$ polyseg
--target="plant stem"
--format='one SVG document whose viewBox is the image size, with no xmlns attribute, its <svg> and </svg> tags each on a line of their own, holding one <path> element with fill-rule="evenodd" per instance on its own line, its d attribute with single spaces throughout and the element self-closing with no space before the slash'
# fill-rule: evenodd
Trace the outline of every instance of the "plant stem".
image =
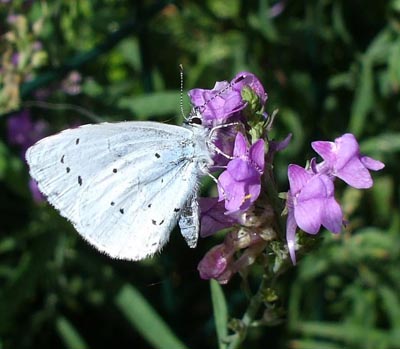
<svg viewBox="0 0 400 349">
<path fill-rule="evenodd" d="M 256 315 L 264 301 L 264 292 L 267 278 L 264 276 L 260 284 L 259 288 L 257 292 L 251 299 L 246 311 L 243 316 L 241 320 L 242 326 L 243 324 L 243 329 L 232 336 L 229 344 L 228 349 L 238 349 L 240 345 L 246 337 L 247 331 L 251 324 L 254 320 Z"/>
</svg>

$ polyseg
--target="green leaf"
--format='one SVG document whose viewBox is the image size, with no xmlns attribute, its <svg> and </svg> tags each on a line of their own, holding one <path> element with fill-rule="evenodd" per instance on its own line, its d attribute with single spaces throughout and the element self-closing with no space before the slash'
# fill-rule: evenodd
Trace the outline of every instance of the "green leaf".
<svg viewBox="0 0 400 349">
<path fill-rule="evenodd" d="M 135 288 L 128 284 L 127 284 L 121 288 L 115 299 L 115 302 L 117 306 L 134 328 L 151 344 L 153 348 L 165 349 L 166 348 L 183 349 L 187 348 L 176 336 L 160 316 L 148 302 Z"/>
<path fill-rule="evenodd" d="M 88 348 L 88 346 L 83 339 L 69 320 L 64 317 L 59 316 L 56 321 L 56 327 L 59 334 L 67 349 L 83 349 Z"/>
<path fill-rule="evenodd" d="M 131 96 L 120 99 L 118 103 L 118 107 L 123 108 L 129 109 L 131 111 L 141 119 L 147 119 L 151 117 L 162 116 L 170 114 L 180 115 L 180 100 L 179 91 L 168 91 L 166 92 L 158 92 L 146 95 L 137 96 L 133 97 Z"/>
<path fill-rule="evenodd" d="M 400 132 L 385 132 L 375 137 L 366 139 L 368 140 L 363 141 L 360 145 L 361 152 L 370 156 L 382 154 L 388 154 L 392 153 L 392 154 L 396 153 L 400 151 Z"/>
<path fill-rule="evenodd" d="M 211 296 L 212 300 L 214 315 L 215 324 L 218 340 L 219 345 L 219 349 L 223 349 L 227 348 L 226 338 L 228 334 L 227 330 L 228 318 L 228 314 L 226 300 L 222 288 L 216 280 L 211 280 L 210 283 Z"/>
<path fill-rule="evenodd" d="M 382 300 L 383 306 L 390 322 L 391 328 L 396 329 L 400 328 L 400 304 L 397 291 L 386 286 L 382 285 L 379 289 L 380 295 Z"/>
<path fill-rule="evenodd" d="M 365 126 L 368 114 L 371 111 L 374 104 L 373 79 L 373 72 L 372 65 L 370 61 L 365 58 L 362 64 L 361 73 L 356 91 L 355 92 L 355 98 L 352 107 L 349 129 L 350 132 L 356 135 L 362 134 Z"/>
</svg>

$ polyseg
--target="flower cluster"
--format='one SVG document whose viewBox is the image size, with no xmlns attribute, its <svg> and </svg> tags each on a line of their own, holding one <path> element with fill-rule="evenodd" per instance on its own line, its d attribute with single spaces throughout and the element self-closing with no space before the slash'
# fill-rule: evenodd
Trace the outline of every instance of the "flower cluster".
<svg viewBox="0 0 400 349">
<path fill-rule="evenodd" d="M 272 126 L 273 116 L 269 116 L 264 110 L 267 95 L 260 81 L 251 73 L 241 72 L 230 82 L 217 82 L 212 90 L 195 89 L 188 92 L 195 110 L 201 113 L 203 125 L 215 133 L 213 140 L 215 148 L 213 171 L 222 169 L 217 181 L 218 197 L 200 199 L 201 217 L 201 237 L 207 237 L 223 229 L 229 229 L 223 242 L 213 247 L 200 261 L 198 269 L 203 279 L 215 279 L 222 284 L 228 282 L 234 273 L 246 273 L 247 267 L 255 262 L 257 258 L 262 256 L 268 245 L 273 246 L 272 240 L 284 242 L 278 228 L 278 215 L 283 208 L 276 206 L 276 202 L 267 187 L 272 185 L 277 198 L 278 194 L 272 172 L 265 168 L 272 169 L 272 162 L 275 153 L 287 147 L 292 135 L 280 142 L 269 140 L 268 133 Z M 287 214 L 285 259 L 290 257 L 295 265 L 295 236 L 297 227 L 310 234 L 316 234 L 322 226 L 335 233 L 340 233 L 344 214 L 334 195 L 334 181 L 336 177 L 356 188 L 370 188 L 373 184 L 369 170 L 379 170 L 384 167 L 383 163 L 360 154 L 358 144 L 353 134 L 345 134 L 333 142 L 319 141 L 312 143 L 312 148 L 324 159 L 319 164 L 314 157 L 307 168 L 291 164 L 288 169 L 290 189 L 286 196 L 286 210 Z"/>
<path fill-rule="evenodd" d="M 334 196 L 334 178 L 339 178 L 351 186 L 358 189 L 364 189 L 372 187 L 373 183 L 369 170 L 377 171 L 384 167 L 383 163 L 366 156 L 361 155 L 356 138 L 351 134 L 344 134 L 333 142 L 323 141 L 312 142 L 312 148 L 322 157 L 323 161 L 317 165 L 315 157 L 311 160 L 309 168 L 305 169 L 297 165 L 289 165 L 288 172 L 290 187 L 287 198 L 288 219 L 286 233 L 288 248 L 293 264 L 296 264 L 295 251 L 295 235 L 297 226 L 305 232 L 311 234 L 316 234 L 322 226 L 334 233 L 340 233 L 344 214 Z"/>
<path fill-rule="evenodd" d="M 196 89 L 189 91 L 190 99 L 196 110 L 201 112 L 203 125 L 217 131 L 214 143 L 216 150 L 213 160 L 215 169 L 224 168 L 218 179 L 218 198 L 201 198 L 200 205 L 202 214 L 201 223 L 201 237 L 209 236 L 222 229 L 237 226 L 243 223 L 243 214 L 249 210 L 259 197 L 261 192 L 261 179 L 264 172 L 265 162 L 265 140 L 262 134 L 256 135 L 248 133 L 249 125 L 246 115 L 250 110 L 253 114 L 258 113 L 261 123 L 267 123 L 262 109 L 268 97 L 261 83 L 252 73 L 241 72 L 230 82 L 217 82 L 212 90 Z M 234 273 L 239 271 L 254 261 L 255 253 L 265 241 L 256 234 L 236 228 L 227 235 L 223 244 L 216 246 L 208 252 L 199 265 L 200 276 L 205 279 L 214 278 L 225 284 Z M 235 261 L 235 252 L 246 249 L 239 258 Z M 238 236 L 247 236 L 239 239 Z"/>
</svg>

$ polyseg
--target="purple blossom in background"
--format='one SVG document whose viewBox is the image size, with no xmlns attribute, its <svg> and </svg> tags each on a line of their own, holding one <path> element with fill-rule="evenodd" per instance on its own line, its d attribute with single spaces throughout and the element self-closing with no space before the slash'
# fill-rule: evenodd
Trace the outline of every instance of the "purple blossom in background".
<svg viewBox="0 0 400 349">
<path fill-rule="evenodd" d="M 18 53 L 13 53 L 11 59 L 11 63 L 16 67 L 18 66 L 20 59 L 20 54 Z"/>
<path fill-rule="evenodd" d="M 332 176 L 338 177 L 351 186 L 358 189 L 372 188 L 373 182 L 369 170 L 377 171 L 383 168 L 384 164 L 367 156 L 360 155 L 359 146 L 355 136 L 349 133 L 335 139 L 335 142 L 321 141 L 312 142 L 313 149 L 325 160 L 321 164 L 317 165 L 317 171 L 320 173 L 326 173 Z"/>
<path fill-rule="evenodd" d="M 25 153 L 28 148 L 46 135 L 48 126 L 45 122 L 41 120 L 34 122 L 32 121 L 30 112 L 27 110 L 22 110 L 14 114 L 8 118 L 7 123 L 7 128 L 8 140 L 10 144 L 20 146 L 22 154 L 20 155 L 24 158 Z"/>
<path fill-rule="evenodd" d="M 278 16 L 285 10 L 287 1 L 283 0 L 279 0 L 281 1 L 278 1 L 273 5 L 269 8 L 269 16 L 270 18 L 274 18 Z"/>
<path fill-rule="evenodd" d="M 246 139 L 241 133 L 237 133 L 233 154 L 234 159 L 230 160 L 225 171 L 219 176 L 218 183 L 219 201 L 225 201 L 225 207 L 228 213 L 233 213 L 239 211 L 245 211 L 255 202 L 259 195 L 261 190 L 261 176 L 264 170 L 264 141 L 260 139 L 250 147 L 248 147 Z"/>
<path fill-rule="evenodd" d="M 81 93 L 82 88 L 81 83 L 82 85 L 82 78 L 81 74 L 77 71 L 71 71 L 68 75 L 68 76 L 63 79 L 61 83 L 61 90 L 70 95 L 77 95 L 77 94 Z"/>
<path fill-rule="evenodd" d="M 314 174 L 297 165 L 289 165 L 288 172 L 290 187 L 287 200 L 288 218 L 287 229 L 286 234 L 289 252 L 294 265 L 296 261 L 295 256 L 295 233 L 298 225 L 304 231 L 310 234 L 316 234 L 320 229 L 321 225 L 335 233 L 340 233 L 343 216 L 341 208 L 334 198 L 334 187 L 333 182 L 328 175 L 320 174 Z"/>
<path fill-rule="evenodd" d="M 44 201 L 45 201 L 45 199 L 43 195 L 39 190 L 37 182 L 36 182 L 31 178 L 30 177 L 28 185 L 33 199 L 35 203 L 40 203 Z"/>
<path fill-rule="evenodd" d="M 325 160 L 318 164 L 312 158 L 310 170 L 306 170 L 296 165 L 289 165 L 288 172 L 290 187 L 287 198 L 287 205 L 288 213 L 286 235 L 289 252 L 292 260 L 295 265 L 295 235 L 297 227 L 310 234 L 317 234 L 321 225 L 334 233 L 340 233 L 343 216 L 341 208 L 334 198 L 334 179 L 338 177 L 354 188 L 361 189 L 372 187 L 373 183 L 369 170 L 377 171 L 384 167 L 383 163 L 366 156 L 360 155 L 358 142 L 353 134 L 344 134 L 333 142 L 323 141 L 312 142 L 313 149 Z"/>
<path fill-rule="evenodd" d="M 41 120 L 33 122 L 29 110 L 23 110 L 9 117 L 7 121 L 7 128 L 8 140 L 10 144 L 20 147 L 21 151 L 21 158 L 25 160 L 25 153 L 28 148 L 42 138 L 47 135 L 48 124 Z M 29 186 L 33 198 L 35 202 L 42 202 L 44 199 L 37 186 L 36 182 L 30 179 Z"/>
</svg>

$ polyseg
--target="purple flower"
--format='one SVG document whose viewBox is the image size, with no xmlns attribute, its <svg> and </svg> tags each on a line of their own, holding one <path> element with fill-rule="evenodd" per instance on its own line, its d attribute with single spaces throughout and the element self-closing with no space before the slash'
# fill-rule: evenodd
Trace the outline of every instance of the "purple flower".
<svg viewBox="0 0 400 349">
<path fill-rule="evenodd" d="M 253 74 L 246 72 L 240 72 L 230 83 L 226 81 L 217 82 L 212 90 L 204 89 L 193 89 L 188 92 L 191 102 L 195 108 L 199 108 L 205 125 L 212 126 L 216 124 L 223 124 L 229 117 L 245 108 L 247 103 L 242 98 L 241 92 L 244 86 L 248 86 L 253 89 L 260 98 L 263 104 L 266 102 L 267 96 L 261 83 Z"/>
<path fill-rule="evenodd" d="M 221 284 L 226 284 L 235 273 L 242 271 L 247 267 L 255 262 L 257 256 L 264 250 L 267 243 L 256 233 L 252 233 L 246 230 L 239 229 L 229 233 L 226 236 L 223 243 L 215 246 L 209 251 L 206 254 L 200 262 L 198 268 L 201 279 L 215 279 Z M 240 250 L 244 250 L 237 259 L 235 257 L 235 253 Z"/>
<path fill-rule="evenodd" d="M 295 234 L 297 226 L 307 233 L 312 234 L 317 234 L 322 224 L 322 226 L 335 233 L 340 233 L 343 216 L 341 208 L 334 198 L 334 187 L 332 179 L 328 175 L 322 174 L 315 174 L 297 165 L 290 164 L 288 170 L 288 174 L 290 186 L 287 200 L 288 218 L 286 234 L 289 252 L 294 265 L 296 263 L 295 254 Z"/>
<path fill-rule="evenodd" d="M 227 283 L 233 273 L 229 268 L 232 261 L 235 251 L 232 247 L 224 243 L 215 246 L 209 251 L 207 253 L 199 263 L 198 265 L 198 269 L 201 278 L 206 280 L 211 279 L 215 279 L 222 283 Z"/>
<path fill-rule="evenodd" d="M 233 90 L 238 91 L 241 93 L 243 88 L 246 86 L 250 87 L 257 95 L 260 99 L 261 104 L 263 107 L 266 102 L 268 97 L 265 91 L 263 86 L 257 77 L 253 74 L 249 72 L 240 72 L 235 76 L 231 82 Z"/>
<path fill-rule="evenodd" d="M 240 91 L 233 91 L 230 85 L 226 80 L 221 82 L 217 82 L 212 90 L 200 89 L 193 89 L 188 92 L 189 96 L 193 105 L 199 108 L 205 125 L 213 125 L 213 121 L 217 121 L 218 124 L 221 124 L 233 114 L 238 111 L 242 110 L 246 105 L 241 96 Z"/>
<path fill-rule="evenodd" d="M 82 78 L 81 74 L 77 71 L 71 71 L 66 78 L 63 79 L 61 83 L 61 90 L 70 95 L 76 95 L 80 93 L 81 93 L 82 88 L 81 83 L 82 85 Z"/>
<path fill-rule="evenodd" d="M 233 225 L 239 221 L 231 215 L 225 215 L 225 208 L 223 202 L 219 202 L 217 197 L 213 198 L 200 198 L 199 202 L 201 214 L 200 235 L 202 237 L 206 237 L 211 235 L 220 230 L 233 226 Z"/>
<path fill-rule="evenodd" d="M 312 143 L 313 148 L 325 161 L 317 165 L 317 171 L 321 173 L 327 173 L 330 175 L 335 176 L 341 179 L 351 186 L 358 189 L 363 189 L 372 187 L 373 181 L 368 170 L 376 171 L 384 168 L 384 164 L 367 156 L 360 155 L 359 146 L 357 141 L 353 134 L 349 133 L 335 139 L 335 142 L 323 141 L 317 141 Z"/>
<path fill-rule="evenodd" d="M 295 265 L 295 233 L 298 225 L 305 233 L 316 234 L 322 226 L 335 233 L 340 233 L 343 216 L 341 208 L 334 198 L 334 181 L 336 177 L 341 179 L 354 188 L 362 189 L 372 187 L 373 183 L 369 170 L 377 171 L 384 167 L 383 163 L 366 156 L 360 155 L 358 142 L 353 134 L 344 134 L 333 142 L 323 141 L 312 142 L 313 149 L 325 160 L 317 165 L 315 158 L 311 160 L 310 170 L 306 170 L 296 165 L 289 165 L 288 174 L 290 185 L 287 200 L 288 216 L 286 233 L 289 252 L 292 260 Z"/>
<path fill-rule="evenodd" d="M 37 182 L 30 178 L 28 183 L 31 194 L 33 199 L 35 203 L 40 203 L 44 201 L 45 199 L 43 195 L 39 190 Z"/>
<path fill-rule="evenodd" d="M 229 161 L 227 168 L 219 177 L 218 182 L 219 201 L 225 201 L 225 209 L 230 213 L 247 210 L 257 199 L 261 190 L 261 176 L 264 170 L 264 141 L 260 139 L 249 148 L 245 138 L 241 133 L 237 133 L 233 154 L 234 159 Z"/>
<path fill-rule="evenodd" d="M 21 151 L 21 156 L 25 161 L 25 153 L 27 149 L 37 141 L 46 135 L 48 126 L 44 121 L 32 121 L 29 110 L 23 110 L 9 117 L 7 121 L 7 126 L 8 140 L 10 144 L 20 147 Z M 36 182 L 31 179 L 29 182 L 29 188 L 35 202 L 40 202 L 44 200 L 44 198 L 38 189 Z"/>
<path fill-rule="evenodd" d="M 29 110 L 23 110 L 9 117 L 7 121 L 7 126 L 8 140 L 10 144 L 19 146 L 22 151 L 22 157 L 24 158 L 25 151 L 32 145 L 37 141 L 45 136 L 47 132 L 48 124 L 42 121 L 33 122 L 30 114 Z"/>
<path fill-rule="evenodd" d="M 20 54 L 18 53 L 13 53 L 11 58 L 11 62 L 15 67 L 19 67 L 18 66 L 20 59 Z"/>
<path fill-rule="evenodd" d="M 269 8 L 269 16 L 270 18 L 274 18 L 280 15 L 285 9 L 286 5 L 286 1 L 282 0 L 280 0 Z"/>
</svg>

